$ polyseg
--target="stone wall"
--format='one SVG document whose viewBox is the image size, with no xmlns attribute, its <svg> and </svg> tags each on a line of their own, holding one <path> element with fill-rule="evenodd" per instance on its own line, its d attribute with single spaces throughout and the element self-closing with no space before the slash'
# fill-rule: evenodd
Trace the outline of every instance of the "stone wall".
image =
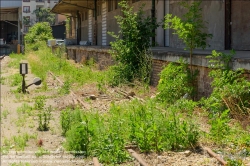
<svg viewBox="0 0 250 166">
<path fill-rule="evenodd" d="M 75 60 L 76 63 L 80 63 L 84 64 L 87 61 L 91 59 L 93 59 L 96 64 L 97 64 L 97 68 L 100 70 L 104 70 L 105 69 L 109 66 L 113 64 L 114 62 L 112 58 L 108 52 L 108 49 L 102 48 L 104 49 L 98 48 L 86 47 L 70 46 L 72 47 L 67 47 L 67 50 L 68 58 L 71 59 Z"/>
</svg>

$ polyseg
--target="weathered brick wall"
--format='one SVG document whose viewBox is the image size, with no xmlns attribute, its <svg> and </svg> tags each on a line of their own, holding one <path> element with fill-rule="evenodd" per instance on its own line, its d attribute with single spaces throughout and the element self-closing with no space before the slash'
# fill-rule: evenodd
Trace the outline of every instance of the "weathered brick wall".
<svg viewBox="0 0 250 166">
<path fill-rule="evenodd" d="M 195 69 L 199 70 L 199 73 L 197 79 L 197 86 L 198 94 L 197 98 L 201 98 L 203 96 L 208 96 L 210 95 L 212 91 L 211 84 L 212 79 L 208 76 L 210 69 L 206 67 L 200 66 L 193 66 L 194 71 Z M 169 62 L 161 60 L 155 60 L 154 58 L 152 66 L 151 81 L 151 85 L 156 86 L 158 85 L 158 82 L 160 78 L 160 73 L 162 70 Z"/>
<path fill-rule="evenodd" d="M 151 85 L 156 86 L 157 86 L 158 82 L 160 78 L 160 73 L 162 70 L 168 63 L 167 61 L 159 60 L 153 60 L 152 65 L 151 82 L 150 80 Z"/>
<path fill-rule="evenodd" d="M 97 65 L 98 69 L 102 70 L 115 63 L 114 62 L 114 61 L 110 54 L 108 53 L 108 49 L 92 48 L 83 48 L 71 47 L 67 49 L 68 57 L 69 59 L 73 59 L 77 63 L 84 63 L 91 58 L 93 58 Z M 208 97 L 211 94 L 212 90 L 211 84 L 212 80 L 213 79 L 209 77 L 209 73 L 211 69 L 207 67 L 198 65 L 194 65 L 193 67 L 194 71 L 195 69 L 199 70 L 199 73 L 197 79 L 197 86 L 198 94 L 197 98 L 206 97 L 204 96 Z M 152 63 L 151 82 L 150 80 L 151 85 L 156 87 L 160 78 L 160 73 L 165 66 L 169 63 L 167 60 L 163 60 L 154 58 Z M 244 75 L 250 82 L 250 71 L 246 70 Z M 166 54 L 174 57 L 178 57 L 178 53 L 168 53 Z M 197 61 L 201 62 L 202 60 L 202 56 L 198 56 L 196 60 Z M 184 55 L 180 54 L 180 56 Z"/>
<path fill-rule="evenodd" d="M 199 73 L 197 77 L 197 88 L 198 92 L 197 97 L 199 99 L 202 97 L 207 97 L 211 94 L 212 90 L 211 84 L 212 80 L 212 79 L 213 78 L 209 77 L 209 73 L 211 70 L 210 68 L 201 66 L 195 66 L 193 67 L 194 71 L 196 68 L 199 72 Z"/>
</svg>

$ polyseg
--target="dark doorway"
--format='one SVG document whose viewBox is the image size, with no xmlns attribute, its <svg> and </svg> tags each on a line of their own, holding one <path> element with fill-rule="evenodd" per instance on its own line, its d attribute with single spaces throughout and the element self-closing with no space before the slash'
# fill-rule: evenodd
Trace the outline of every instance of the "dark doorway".
<svg viewBox="0 0 250 166">
<path fill-rule="evenodd" d="M 225 50 L 227 50 L 231 49 L 231 0 L 225 0 Z"/>
<path fill-rule="evenodd" d="M 66 28 L 64 24 L 60 25 L 57 25 L 51 26 L 52 30 L 52 34 L 55 39 L 60 39 L 64 40 L 66 37 Z"/>
</svg>

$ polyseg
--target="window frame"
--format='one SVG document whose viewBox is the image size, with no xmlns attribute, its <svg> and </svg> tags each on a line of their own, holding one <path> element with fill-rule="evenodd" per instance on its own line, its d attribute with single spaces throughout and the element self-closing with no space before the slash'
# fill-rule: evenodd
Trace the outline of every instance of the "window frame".
<svg viewBox="0 0 250 166">
<path fill-rule="evenodd" d="M 24 31 L 25 33 L 29 31 L 30 26 L 24 25 L 23 33 Z"/>
<path fill-rule="evenodd" d="M 30 6 L 23 6 L 23 14 L 24 13 L 30 13 Z M 24 10 L 26 8 L 28 8 L 28 10 Z M 27 11 L 28 11 L 29 12 L 27 12 Z"/>
</svg>

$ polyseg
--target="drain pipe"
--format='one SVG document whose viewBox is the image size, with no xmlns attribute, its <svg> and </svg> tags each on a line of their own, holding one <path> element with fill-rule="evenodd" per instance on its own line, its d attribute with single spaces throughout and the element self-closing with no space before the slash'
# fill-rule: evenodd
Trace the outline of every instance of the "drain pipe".
<svg viewBox="0 0 250 166">
<path fill-rule="evenodd" d="M 165 23 L 165 15 L 166 15 L 166 2 L 165 2 L 166 0 L 163 1 L 163 19 Z M 166 46 L 166 32 L 165 29 L 163 28 L 163 34 L 164 34 L 164 47 Z M 163 24 L 165 24 L 163 23 Z M 165 26 L 163 25 L 163 26 Z"/>
<path fill-rule="evenodd" d="M 97 37 L 98 28 L 97 27 L 97 0 L 95 0 L 94 3 L 95 10 L 94 11 L 95 18 L 94 27 L 94 36 L 95 44 L 97 47 L 98 42 L 97 41 L 98 38 Z"/>
<path fill-rule="evenodd" d="M 155 21 L 155 0 L 152 0 L 152 4 L 151 15 L 152 22 L 154 25 Z M 157 45 L 155 43 L 155 36 L 156 35 L 152 36 L 152 46 L 153 46 Z M 152 33 L 155 34 L 155 29 L 154 30 L 153 28 Z"/>
</svg>

